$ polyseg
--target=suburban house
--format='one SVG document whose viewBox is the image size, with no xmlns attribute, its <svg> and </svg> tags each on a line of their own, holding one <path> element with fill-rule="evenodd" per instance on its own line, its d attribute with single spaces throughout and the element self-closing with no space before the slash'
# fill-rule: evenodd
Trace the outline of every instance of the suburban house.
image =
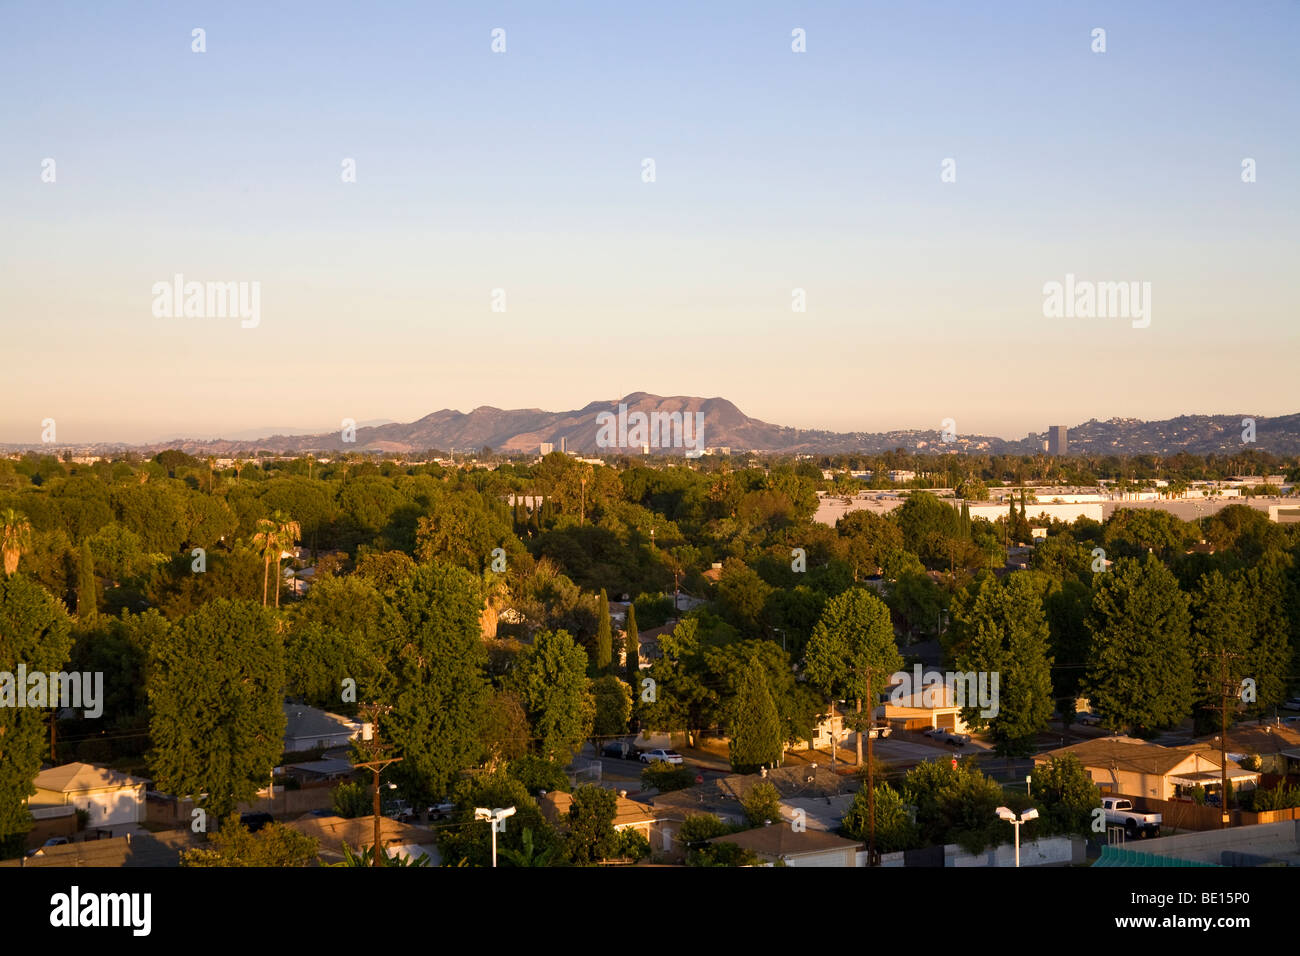
<svg viewBox="0 0 1300 956">
<path fill-rule="evenodd" d="M 833 812 L 857 790 L 857 784 L 852 778 L 843 778 L 823 767 L 801 765 L 778 768 L 757 774 L 732 775 L 679 790 L 656 795 L 650 799 L 660 822 L 662 840 L 651 842 L 655 852 L 672 852 L 677 849 L 675 834 L 680 825 L 689 815 L 708 814 L 730 824 L 737 825 L 747 823 L 743 800 L 752 788 L 763 781 L 776 787 L 784 819 L 793 819 L 796 810 L 821 802 L 828 810 L 817 813 L 819 817 Z"/>
<path fill-rule="evenodd" d="M 303 783 L 350 779 L 357 771 L 349 759 L 334 758 L 290 764 L 284 768 L 285 773 Z"/>
<path fill-rule="evenodd" d="M 614 829 L 619 832 L 630 829 L 636 830 L 653 845 L 653 836 L 658 820 L 655 810 L 651 805 L 629 799 L 623 791 L 617 794 L 616 812 L 613 824 Z M 538 800 L 538 804 L 543 814 L 552 825 L 563 827 L 568 817 L 573 801 L 571 794 L 559 791 L 551 791 L 541 795 Z"/>
<path fill-rule="evenodd" d="M 128 832 L 118 837 L 72 842 L 61 845 L 37 848 L 35 854 L 23 858 L 0 861 L 0 867 L 32 868 L 36 867 L 97 868 L 140 867 L 156 869 L 179 867 L 182 852 L 200 845 L 200 838 L 187 828 L 156 833 L 143 832 Z"/>
<path fill-rule="evenodd" d="M 787 745 L 789 750 L 800 751 L 816 749 L 829 752 L 833 739 L 843 748 L 851 748 L 856 746 L 856 732 L 846 725 L 847 714 L 838 712 L 833 715 L 827 714 L 818 715 L 811 740 L 801 740 Z M 881 712 L 877 707 L 877 715 Z"/>
<path fill-rule="evenodd" d="M 638 631 L 638 650 L 641 665 L 648 665 L 661 658 L 662 654 L 659 645 L 659 640 L 661 636 L 672 633 L 678 622 L 670 619 L 667 623 L 658 627 Z"/>
<path fill-rule="evenodd" d="M 1229 758 L 1239 764 L 1253 756 L 1259 758 L 1259 765 L 1256 769 L 1261 773 L 1283 776 L 1290 774 L 1300 774 L 1300 732 L 1286 725 L 1265 723 L 1255 726 L 1238 726 L 1230 728 L 1227 735 L 1227 751 Z M 1192 745 L 1197 749 L 1219 750 L 1218 737 L 1214 735 Z"/>
<path fill-rule="evenodd" d="M 348 746 L 350 740 L 362 733 L 364 723 L 303 704 L 286 703 L 282 706 L 286 717 L 284 748 L 285 752 L 301 752 L 319 748 L 328 749 Z"/>
<path fill-rule="evenodd" d="M 137 824 L 144 820 L 145 794 L 149 781 L 93 764 L 76 762 L 42 771 L 35 778 L 36 793 L 29 798 L 28 805 L 31 810 L 60 806 L 72 806 L 89 812 L 89 828 L 106 828 Z"/>
<path fill-rule="evenodd" d="M 1127 737 L 1111 737 L 1097 739 L 1042 753 L 1034 757 L 1035 765 L 1046 764 L 1051 757 L 1067 754 L 1077 757 L 1103 794 L 1112 793 L 1133 797 L 1147 797 L 1161 800 L 1188 799 L 1198 786 L 1208 790 L 1217 790 L 1221 780 L 1220 756 L 1218 750 L 1207 750 L 1200 746 L 1170 748 Z M 1233 789 L 1253 789 L 1259 781 L 1259 772 L 1246 770 L 1229 757 L 1227 764 L 1227 776 Z"/>
<path fill-rule="evenodd" d="M 776 823 L 710 839 L 709 843 L 731 843 L 752 851 L 764 862 L 770 864 L 780 862 L 789 867 L 856 867 L 857 853 L 864 845 L 859 841 L 851 840 L 823 830 L 797 831 L 786 825 Z"/>
<path fill-rule="evenodd" d="M 957 706 L 954 687 L 942 683 L 922 688 L 910 694 L 902 695 L 895 700 L 892 694 L 884 705 L 884 721 L 896 729 L 917 731 L 932 726 L 958 733 L 968 733 L 968 728 L 961 716 L 961 707 Z"/>
<path fill-rule="evenodd" d="M 319 844 L 319 855 L 325 863 L 344 861 L 343 844 L 347 843 L 354 853 L 372 845 L 374 841 L 374 817 L 370 816 L 351 818 L 308 815 L 284 825 L 302 834 L 316 839 Z M 441 861 L 434 832 L 427 828 L 404 824 L 386 817 L 381 817 L 380 840 L 388 854 L 408 856 L 416 860 L 421 854 L 429 856 L 431 865 L 439 865 Z"/>
</svg>

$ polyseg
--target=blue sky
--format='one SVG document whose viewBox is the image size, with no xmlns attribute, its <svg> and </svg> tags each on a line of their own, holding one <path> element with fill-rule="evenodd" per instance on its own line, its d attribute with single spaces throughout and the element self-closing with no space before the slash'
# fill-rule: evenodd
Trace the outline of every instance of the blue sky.
<svg viewBox="0 0 1300 956">
<path fill-rule="evenodd" d="M 728 397 L 750 415 L 787 425 L 849 429 L 940 426 L 1013 437 L 1092 417 L 1294 413 L 1299 345 L 1293 276 L 1300 228 L 1300 72 L 1295 68 L 1300 2 L 1257 3 L 774 4 L 341 4 L 7 3 L 0 12 L 0 305 L 8 362 L 0 441 L 36 441 L 42 418 L 55 417 L 62 442 L 228 434 L 264 426 L 333 427 L 341 418 L 410 420 L 442 407 L 572 407 L 634 391 Z M 1151 282 L 1151 327 L 1136 330 L 1125 318 L 1045 319 L 1042 286 L 1069 273 L 1086 280 Z M 260 282 L 261 322 L 245 330 L 237 318 L 155 318 L 151 287 L 179 272 L 188 280 Z M 1241 182 L 1242 158 L 1257 161 L 1257 182 Z M 806 30 L 807 53 L 791 52 L 792 29 Z M 340 182 L 343 159 L 356 159 L 356 183 Z M 506 30 L 506 53 L 491 52 L 492 29 Z M 807 312 L 791 312 L 792 289 L 805 289 Z M 206 30 L 206 53 L 191 52 L 193 28 Z M 940 163 L 956 160 L 956 182 L 940 182 Z M 1106 53 L 1090 50 L 1095 27 L 1106 29 Z M 43 159 L 56 160 L 56 182 L 41 182 Z M 642 159 L 655 160 L 655 182 L 642 182 Z M 505 313 L 489 308 L 496 288 L 506 291 Z"/>
</svg>

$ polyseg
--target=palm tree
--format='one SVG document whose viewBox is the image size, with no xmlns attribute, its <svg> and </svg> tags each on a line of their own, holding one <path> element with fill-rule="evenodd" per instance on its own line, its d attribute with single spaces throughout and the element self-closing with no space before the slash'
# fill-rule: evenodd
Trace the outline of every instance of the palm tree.
<svg viewBox="0 0 1300 956">
<path fill-rule="evenodd" d="M 10 508 L 0 514 L 0 551 L 3 557 L 3 565 L 6 575 L 12 575 L 17 568 L 21 555 L 31 550 L 32 544 L 32 527 L 26 517 Z"/>
<path fill-rule="evenodd" d="M 278 608 L 280 585 L 280 563 L 283 551 L 294 546 L 302 534 L 299 523 L 277 510 L 268 518 L 259 519 L 256 526 L 258 530 L 253 537 L 253 544 L 262 551 L 264 559 L 264 595 L 263 604 L 266 605 L 270 562 L 274 557 L 277 573 L 277 588 L 274 605 Z"/>
<path fill-rule="evenodd" d="M 272 514 L 271 519 L 275 526 L 275 556 L 277 589 L 275 597 L 275 607 L 278 608 L 281 587 L 280 564 L 284 552 L 295 547 L 301 535 L 301 528 L 299 522 L 277 510 Z"/>
<path fill-rule="evenodd" d="M 252 538 L 252 545 L 261 551 L 264 558 L 264 586 L 263 605 L 266 606 L 267 600 L 270 561 L 273 554 L 277 555 L 277 567 L 279 547 L 275 540 L 276 526 L 273 521 L 264 518 L 258 520 L 256 524 L 257 530 Z"/>
</svg>

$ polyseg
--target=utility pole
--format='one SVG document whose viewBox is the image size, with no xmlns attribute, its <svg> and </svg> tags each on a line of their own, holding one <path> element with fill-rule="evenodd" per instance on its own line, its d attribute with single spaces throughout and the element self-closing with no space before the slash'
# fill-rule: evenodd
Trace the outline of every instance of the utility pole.
<svg viewBox="0 0 1300 956">
<path fill-rule="evenodd" d="M 876 846 L 875 835 L 874 772 L 874 758 L 873 749 L 875 708 L 872 693 L 872 668 L 867 669 L 867 698 L 868 702 L 867 759 L 868 810 L 869 816 L 868 866 L 879 866 L 879 857 Z M 859 745 L 861 740 L 862 728 L 859 719 Z"/>
<path fill-rule="evenodd" d="M 383 746 L 379 743 L 378 724 L 379 714 L 391 711 L 391 707 L 374 703 L 361 708 L 363 716 L 368 718 L 369 734 L 363 731 L 362 744 L 354 744 L 357 754 L 375 758 L 365 762 L 354 762 L 354 767 L 370 769 L 374 775 L 373 818 L 373 857 L 372 866 L 378 867 L 384 865 L 381 861 L 381 818 L 380 773 L 390 765 L 403 759 L 399 757 L 383 757 Z"/>
<path fill-rule="evenodd" d="M 1228 709 L 1228 698 L 1238 698 L 1240 691 L 1240 682 L 1234 682 L 1229 678 L 1228 662 L 1242 656 L 1221 648 L 1218 652 L 1207 655 L 1218 658 L 1220 665 L 1219 706 L 1210 708 L 1220 712 L 1220 727 L 1219 744 L 1221 793 L 1220 797 L 1221 811 L 1221 828 L 1227 829 L 1230 825 L 1230 814 L 1228 804 L 1227 747 Z"/>
</svg>

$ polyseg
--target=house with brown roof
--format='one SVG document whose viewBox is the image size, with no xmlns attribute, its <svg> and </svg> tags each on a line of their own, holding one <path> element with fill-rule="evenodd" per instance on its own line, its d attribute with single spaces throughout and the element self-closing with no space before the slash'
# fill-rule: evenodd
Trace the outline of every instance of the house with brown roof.
<svg viewBox="0 0 1300 956">
<path fill-rule="evenodd" d="M 652 837 L 659 816 L 650 804 L 630 800 L 623 791 L 617 792 L 616 812 L 613 824 L 615 830 L 619 832 L 629 829 L 638 830 L 653 846 Z M 566 826 L 573 800 L 571 793 L 552 791 L 541 795 L 538 799 L 539 809 L 551 824 L 562 829 Z"/>
<path fill-rule="evenodd" d="M 1077 757 L 1102 792 L 1165 800 L 1188 798 L 1197 787 L 1216 791 L 1221 782 L 1221 765 L 1219 751 L 1195 747 L 1170 748 L 1132 738 L 1118 736 L 1091 740 L 1034 756 L 1035 765 L 1045 765 L 1052 757 L 1067 754 Z M 1227 777 L 1234 790 L 1251 789 L 1257 785 L 1260 773 L 1244 769 L 1229 757 L 1227 761 Z"/>
<path fill-rule="evenodd" d="M 354 852 L 374 844 L 374 817 L 370 816 L 351 818 L 308 815 L 284 825 L 319 842 L 319 857 L 327 864 L 344 860 L 343 843 L 347 844 Z M 417 859 L 421 854 L 429 856 L 431 865 L 438 865 L 441 861 L 434 832 L 427 828 L 405 824 L 386 817 L 380 817 L 380 841 L 389 855 L 404 855 Z"/>
<path fill-rule="evenodd" d="M 791 867 L 857 867 L 857 853 L 864 846 L 861 842 L 845 838 L 823 830 L 798 830 L 780 823 L 772 824 L 710 839 L 709 843 L 730 843 L 751 851 L 761 860 L 769 864 L 781 863 Z"/>
<path fill-rule="evenodd" d="M 763 782 L 771 783 L 777 791 L 784 819 L 791 820 L 798 814 L 807 828 L 825 831 L 838 825 L 838 818 L 832 819 L 836 810 L 848 806 L 844 799 L 857 791 L 859 785 L 851 778 L 843 778 L 823 767 L 796 765 L 769 770 L 763 773 L 744 775 L 735 774 L 650 798 L 659 819 L 660 839 L 651 843 L 654 850 L 671 853 L 682 850 L 675 838 L 680 825 L 690 815 L 709 814 L 731 825 L 743 825 L 748 821 L 742 802 L 753 787 Z M 815 816 L 820 822 L 810 822 Z"/>
<path fill-rule="evenodd" d="M 1230 758 L 1239 764 L 1251 757 L 1257 757 L 1259 761 L 1258 771 L 1263 774 L 1287 775 L 1300 773 L 1300 732 L 1285 724 L 1263 722 L 1255 725 L 1238 725 L 1228 729 L 1226 750 Z M 1211 735 L 1187 748 L 1217 751 L 1219 747 L 1218 735 Z"/>
</svg>

